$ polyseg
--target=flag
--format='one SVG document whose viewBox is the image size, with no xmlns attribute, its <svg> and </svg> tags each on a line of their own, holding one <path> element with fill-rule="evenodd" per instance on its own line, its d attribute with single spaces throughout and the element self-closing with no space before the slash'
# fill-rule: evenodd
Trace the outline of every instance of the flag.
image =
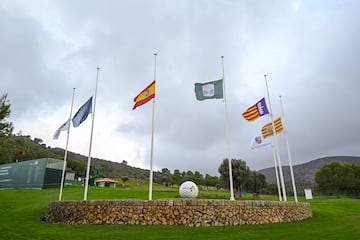
<svg viewBox="0 0 360 240">
<path fill-rule="evenodd" d="M 269 138 L 263 138 L 263 136 L 258 136 L 254 137 L 251 141 L 249 145 L 250 145 L 251 149 L 253 149 L 269 145 L 271 144 L 271 140 L 270 142 Z"/>
<path fill-rule="evenodd" d="M 53 139 L 56 140 L 59 138 L 61 130 L 62 131 L 68 131 L 70 126 L 70 118 L 56 130 L 53 136 Z"/>
<path fill-rule="evenodd" d="M 223 98 L 223 79 L 221 79 L 219 80 L 213 81 L 205 83 L 195 83 L 195 92 L 197 100 L 201 101 L 203 100 L 217 98 L 215 99 L 219 99 Z"/>
<path fill-rule="evenodd" d="M 270 137 L 274 135 L 273 132 L 273 130 L 272 123 L 270 122 L 266 124 L 262 127 L 262 134 L 264 138 Z M 279 118 L 275 119 L 274 123 L 275 127 L 276 135 L 284 130 L 283 127 L 280 116 Z"/>
<path fill-rule="evenodd" d="M 252 106 L 250 107 L 242 114 L 244 118 L 248 121 L 254 121 L 258 118 L 264 115 L 269 114 L 268 110 L 266 105 L 265 98 L 262 98 L 262 99 Z"/>
<path fill-rule="evenodd" d="M 90 112 L 91 114 L 92 112 L 92 96 L 91 96 L 88 101 L 84 103 L 76 113 L 72 119 L 73 125 L 74 127 L 78 127 L 82 122 L 86 120 Z"/>
<path fill-rule="evenodd" d="M 133 105 L 133 110 L 137 108 L 137 107 L 142 105 L 146 103 L 152 99 L 155 98 L 155 85 L 156 81 L 155 80 L 151 83 L 135 97 L 133 101 L 135 102 L 134 107 Z"/>
</svg>

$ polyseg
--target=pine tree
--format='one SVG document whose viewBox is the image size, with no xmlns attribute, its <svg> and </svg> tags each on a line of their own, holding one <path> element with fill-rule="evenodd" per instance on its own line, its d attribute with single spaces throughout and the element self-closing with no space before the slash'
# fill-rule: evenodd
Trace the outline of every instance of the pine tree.
<svg viewBox="0 0 360 240">
<path fill-rule="evenodd" d="M 4 137 L 11 136 L 13 130 L 13 126 L 12 122 L 5 121 L 7 120 L 5 119 L 9 117 L 11 112 L 10 107 L 11 105 L 8 99 L 7 98 L 7 94 L 5 94 L 0 97 L 0 137 Z"/>
</svg>

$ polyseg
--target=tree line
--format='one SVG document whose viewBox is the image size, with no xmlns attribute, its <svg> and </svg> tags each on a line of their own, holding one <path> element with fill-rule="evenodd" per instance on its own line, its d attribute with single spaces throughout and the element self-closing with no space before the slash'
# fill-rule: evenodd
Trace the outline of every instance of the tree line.
<svg viewBox="0 0 360 240">
<path fill-rule="evenodd" d="M 186 171 L 181 172 L 176 168 L 172 174 L 169 169 L 165 168 L 162 169 L 161 174 L 162 179 L 161 180 L 164 185 L 180 184 L 185 181 L 192 181 L 199 185 L 210 187 L 214 187 L 218 189 L 222 188 L 229 189 L 229 171 L 228 169 L 229 163 L 228 159 L 224 159 L 220 165 L 218 169 L 220 177 L 214 176 L 207 174 L 204 176 L 199 172 Z M 232 159 L 231 161 L 233 178 L 234 192 L 236 197 L 241 197 L 244 192 L 250 192 L 255 194 L 259 194 L 267 185 L 266 180 L 264 175 L 250 169 L 246 164 L 246 162 L 240 159 Z"/>
</svg>

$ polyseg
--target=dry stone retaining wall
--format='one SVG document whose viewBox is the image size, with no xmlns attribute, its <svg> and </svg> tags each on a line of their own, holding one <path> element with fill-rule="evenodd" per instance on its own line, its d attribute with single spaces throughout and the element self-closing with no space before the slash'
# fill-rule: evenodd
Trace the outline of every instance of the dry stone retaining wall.
<svg viewBox="0 0 360 240">
<path fill-rule="evenodd" d="M 312 211 L 309 203 L 282 202 L 268 201 L 240 201 L 218 200 L 160 200 L 152 201 L 130 200 L 117 200 L 115 201 L 72 201 L 50 202 L 45 217 L 48 222 L 67 224 L 130 224 L 153 225 L 173 225 L 196 226 L 230 226 L 248 224 L 260 224 L 286 222 L 303 220 L 312 217 Z"/>
</svg>

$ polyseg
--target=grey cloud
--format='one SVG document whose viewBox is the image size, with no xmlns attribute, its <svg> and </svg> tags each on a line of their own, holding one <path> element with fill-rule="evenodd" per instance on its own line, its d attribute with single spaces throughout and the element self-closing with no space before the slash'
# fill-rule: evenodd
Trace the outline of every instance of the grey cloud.
<svg viewBox="0 0 360 240">
<path fill-rule="evenodd" d="M 187 170 L 192 169 L 217 174 L 217 168 L 227 156 L 224 103 L 220 100 L 209 100 L 200 102 L 195 99 L 193 86 L 195 82 L 204 82 L 222 78 L 221 55 L 225 55 L 225 72 L 231 141 L 232 157 L 246 160 L 252 169 L 273 166 L 271 148 L 252 150 L 247 147 L 250 139 L 260 133 L 261 126 L 270 120 L 266 117 L 249 124 L 240 114 L 266 94 L 263 75 L 267 73 L 274 116 L 280 116 L 279 95 L 283 96 L 285 116 L 294 163 L 300 163 L 330 154 L 358 154 L 359 139 L 356 132 L 360 116 L 356 110 L 359 85 L 357 70 L 359 56 L 358 35 L 360 26 L 358 16 L 359 3 L 355 1 L 340 2 L 318 1 L 302 1 L 301 7 L 295 11 L 291 1 L 159 1 L 107 1 L 106 4 L 92 1 L 55 1 L 52 6 L 59 17 L 54 29 L 45 29 L 41 21 L 26 14 L 26 6 L 20 6 L 12 11 L 0 10 L 3 43 L 0 47 L 0 68 L 6 81 L 0 81 L 1 90 L 9 93 L 15 117 L 22 118 L 23 113 L 34 112 L 39 117 L 51 114 L 53 109 L 68 104 L 71 87 L 77 87 L 76 108 L 94 92 L 96 67 L 100 67 L 98 105 L 114 119 L 118 119 L 114 132 L 109 133 L 109 143 L 113 133 L 135 142 L 149 142 L 145 154 L 150 152 L 151 122 L 152 107 L 150 103 L 132 111 L 133 98 L 154 79 L 154 52 L 158 52 L 157 63 L 157 88 L 155 124 L 155 155 L 154 164 L 159 168 Z M 283 164 L 288 163 L 283 135 L 279 139 Z M 101 131 L 109 131 L 108 116 L 96 116 L 103 124 Z M 34 125 L 37 120 L 33 114 Z"/>
</svg>

